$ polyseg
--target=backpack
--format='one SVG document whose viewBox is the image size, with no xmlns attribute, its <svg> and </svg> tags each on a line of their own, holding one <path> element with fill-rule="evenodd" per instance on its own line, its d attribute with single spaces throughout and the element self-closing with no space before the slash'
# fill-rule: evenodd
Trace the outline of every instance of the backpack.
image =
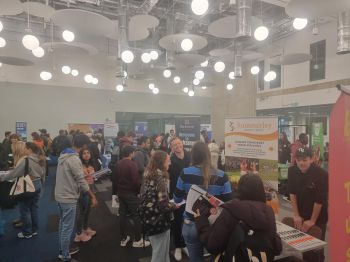
<svg viewBox="0 0 350 262">
<path fill-rule="evenodd" d="M 272 244 L 267 235 L 266 236 L 266 231 L 253 231 L 246 225 L 241 221 L 240 221 L 235 228 L 232 233 L 229 241 L 225 251 L 222 253 L 216 256 L 214 262 L 272 262 L 274 259 L 274 254 Z"/>
<path fill-rule="evenodd" d="M 157 200 L 158 196 L 156 186 L 154 181 L 146 181 L 144 187 L 146 191 L 142 194 L 140 204 L 138 209 L 138 213 L 143 227 L 143 231 L 144 235 L 149 236 L 159 234 L 164 232 L 170 228 L 171 219 L 171 215 L 162 211 L 162 209 L 159 205 Z"/>
</svg>

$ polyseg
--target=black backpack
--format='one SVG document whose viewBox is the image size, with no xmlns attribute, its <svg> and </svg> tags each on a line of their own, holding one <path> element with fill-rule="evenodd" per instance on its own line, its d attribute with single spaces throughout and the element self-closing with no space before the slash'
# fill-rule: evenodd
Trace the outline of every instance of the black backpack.
<svg viewBox="0 0 350 262">
<path fill-rule="evenodd" d="M 241 221 L 240 221 L 235 228 L 232 233 L 229 241 L 225 251 L 221 254 L 217 255 L 214 261 L 217 262 L 233 262 L 231 261 L 240 262 L 272 262 L 274 259 L 274 253 L 271 241 L 268 238 L 266 231 L 253 231 L 246 225 Z"/>
</svg>

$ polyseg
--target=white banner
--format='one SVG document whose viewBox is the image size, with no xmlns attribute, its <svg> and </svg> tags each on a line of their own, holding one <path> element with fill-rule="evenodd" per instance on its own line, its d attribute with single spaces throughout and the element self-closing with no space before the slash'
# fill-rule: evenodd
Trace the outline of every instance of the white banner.
<svg viewBox="0 0 350 262">
<path fill-rule="evenodd" d="M 104 126 L 104 137 L 116 137 L 118 132 L 119 132 L 119 127 L 118 123 L 105 123 Z"/>
<path fill-rule="evenodd" d="M 230 156 L 248 158 L 271 160 L 278 160 L 278 119 L 274 117 L 253 117 L 249 118 L 231 118 L 225 119 L 225 155 Z"/>
</svg>

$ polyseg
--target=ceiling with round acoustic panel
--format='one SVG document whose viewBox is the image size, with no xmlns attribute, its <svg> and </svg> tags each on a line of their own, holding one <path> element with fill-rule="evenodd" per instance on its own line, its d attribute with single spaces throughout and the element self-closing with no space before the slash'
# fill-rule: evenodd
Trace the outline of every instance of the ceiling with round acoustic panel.
<svg viewBox="0 0 350 262">
<path fill-rule="evenodd" d="M 30 66 L 34 65 L 34 62 L 31 61 L 26 59 L 12 56 L 0 56 L 0 62 L 4 64 L 16 66 Z"/>
<path fill-rule="evenodd" d="M 97 48 L 91 45 L 85 43 L 77 42 L 70 42 L 72 43 L 64 42 L 47 42 L 41 45 L 44 49 L 48 50 L 52 48 L 53 52 L 65 56 L 70 56 L 89 55 L 94 55 L 98 53 L 98 52 Z"/>
<path fill-rule="evenodd" d="M 178 66 L 191 66 L 198 65 L 206 60 L 206 57 L 202 55 L 196 54 L 178 54 L 174 56 L 175 61 L 175 65 Z"/>
<path fill-rule="evenodd" d="M 262 59 L 264 58 L 264 54 L 262 53 L 251 51 L 243 51 L 242 54 L 242 61 L 246 62 L 249 61 Z"/>
<path fill-rule="evenodd" d="M 232 51 L 228 49 L 214 49 L 209 52 L 209 53 L 211 56 L 218 57 L 223 57 L 233 55 L 233 51 Z"/>
<path fill-rule="evenodd" d="M 24 11 L 23 7 L 24 8 L 23 4 L 18 0 L 0 0 L 0 15 L 16 15 L 20 14 Z"/>
<path fill-rule="evenodd" d="M 291 0 L 286 7 L 285 10 L 288 15 L 295 18 L 306 18 L 310 19 L 335 14 L 342 11 L 349 10 L 350 8 L 350 0 L 306 0 L 308 1 L 302 0 Z"/>
<path fill-rule="evenodd" d="M 93 36 L 102 36 L 113 39 L 117 39 L 118 35 L 118 26 L 117 21 L 113 21 L 106 17 L 102 15 L 93 12 L 77 9 L 62 9 L 55 12 L 52 17 L 54 24 L 59 26 L 63 29 L 69 30 L 73 32 L 77 32 Z"/>
<path fill-rule="evenodd" d="M 159 40 L 159 45 L 165 49 L 170 51 L 174 51 L 183 52 L 181 45 L 182 40 L 187 39 L 188 39 L 192 40 L 193 46 L 191 50 L 192 51 L 197 51 L 207 46 L 208 42 L 206 38 L 202 36 L 193 34 L 187 34 L 183 33 L 185 34 L 174 34 L 165 36 Z"/>
<path fill-rule="evenodd" d="M 270 59 L 270 63 L 276 65 L 289 65 L 298 64 L 310 61 L 312 57 L 310 54 L 302 53 L 293 53 L 295 54 L 290 54 L 282 55 L 272 59 Z"/>
<path fill-rule="evenodd" d="M 129 41 L 138 41 L 146 39 L 149 35 L 150 34 L 149 29 L 151 29 L 155 28 L 159 25 L 159 21 L 156 17 L 149 15 L 136 15 L 132 17 L 131 18 L 129 24 Z"/>
<path fill-rule="evenodd" d="M 208 26 L 208 33 L 213 36 L 220 38 L 235 38 L 237 34 L 237 16 L 233 15 L 234 16 L 227 16 L 214 21 Z M 253 33 L 253 29 L 262 24 L 261 19 L 254 17 L 252 17 L 252 31 Z"/>
<path fill-rule="evenodd" d="M 34 16 L 40 17 L 45 19 L 45 21 L 49 21 L 54 13 L 55 13 L 55 9 L 51 7 L 51 6 L 36 2 L 24 2 L 23 5 L 24 12 L 28 13 Z"/>
</svg>

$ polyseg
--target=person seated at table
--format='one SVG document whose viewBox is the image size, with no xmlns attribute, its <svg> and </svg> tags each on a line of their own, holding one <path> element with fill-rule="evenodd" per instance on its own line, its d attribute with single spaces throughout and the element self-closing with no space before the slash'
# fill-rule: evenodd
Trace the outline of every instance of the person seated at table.
<svg viewBox="0 0 350 262">
<path fill-rule="evenodd" d="M 282 249 L 282 245 L 281 240 L 276 230 L 276 223 L 274 213 L 271 207 L 266 204 L 266 196 L 262 180 L 258 175 L 252 174 L 246 174 L 241 177 L 239 181 L 237 190 L 238 194 L 238 198 L 225 203 L 221 206 L 223 210 L 213 225 L 209 225 L 208 214 L 203 213 L 198 209 L 196 210 L 195 221 L 199 238 L 209 252 L 213 254 L 219 254 L 226 251 L 223 261 L 232 261 L 232 256 L 234 251 L 233 247 L 228 246 L 238 224 L 242 225 L 247 229 L 253 230 L 256 233 L 263 236 L 267 245 L 271 251 L 266 261 L 271 261 L 273 257 L 280 254 Z M 209 213 L 215 213 L 212 208 Z"/>
</svg>

